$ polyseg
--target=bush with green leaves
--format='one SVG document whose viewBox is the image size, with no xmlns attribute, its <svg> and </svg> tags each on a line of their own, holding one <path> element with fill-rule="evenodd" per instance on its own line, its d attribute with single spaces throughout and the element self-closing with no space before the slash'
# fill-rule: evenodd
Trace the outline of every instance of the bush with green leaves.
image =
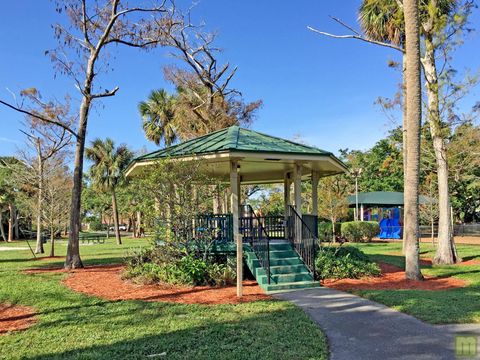
<svg viewBox="0 0 480 360">
<path fill-rule="evenodd" d="M 350 278 L 355 279 L 367 276 L 377 276 L 381 273 L 377 264 L 370 261 L 366 255 L 358 249 L 352 246 L 342 246 L 338 247 L 332 246 L 321 247 L 316 259 L 316 270 L 320 279 L 339 279 Z"/>
<path fill-rule="evenodd" d="M 195 256 L 164 245 L 155 245 L 149 248 L 139 250 L 132 253 L 125 259 L 126 267 L 123 273 L 123 278 L 129 279 L 135 282 L 146 284 L 161 283 L 175 285 L 186 285 L 195 286 L 200 285 L 225 286 L 233 284 L 236 279 L 235 265 L 231 261 L 218 262 L 218 259 L 210 259 L 204 260 Z"/>
<path fill-rule="evenodd" d="M 370 242 L 373 238 L 379 234 L 380 230 L 379 223 L 372 221 L 355 221 L 351 222 L 345 222 L 341 224 L 341 235 L 347 240 L 351 242 Z"/>
</svg>

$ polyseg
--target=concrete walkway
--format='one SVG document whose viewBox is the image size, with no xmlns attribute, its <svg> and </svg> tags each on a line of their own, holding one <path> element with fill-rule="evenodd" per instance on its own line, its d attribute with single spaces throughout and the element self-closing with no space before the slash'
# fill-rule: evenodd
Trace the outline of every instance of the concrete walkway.
<svg viewBox="0 0 480 360">
<path fill-rule="evenodd" d="M 413 360 L 441 359 L 450 360 L 455 359 L 454 350 L 454 334 L 461 332 L 476 334 L 480 327 L 474 325 L 460 326 L 435 326 L 427 324 L 411 316 L 396 311 L 381 304 L 358 297 L 354 295 L 327 288 L 315 288 L 276 294 L 276 298 L 293 302 L 304 310 L 325 332 L 328 338 L 332 360 L 388 360 L 392 359 Z"/>
</svg>

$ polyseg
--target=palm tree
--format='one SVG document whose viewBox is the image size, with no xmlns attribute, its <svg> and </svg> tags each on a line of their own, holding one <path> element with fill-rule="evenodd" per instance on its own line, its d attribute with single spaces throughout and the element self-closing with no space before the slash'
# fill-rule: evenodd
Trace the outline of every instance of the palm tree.
<svg viewBox="0 0 480 360">
<path fill-rule="evenodd" d="M 169 94 L 163 89 L 159 90 L 153 90 L 150 94 L 147 100 L 139 103 L 138 108 L 143 121 L 142 125 L 145 135 L 148 140 L 153 141 L 156 145 L 160 145 L 162 139 L 167 147 L 170 145 L 177 139 L 177 134 L 175 124 L 175 104 L 176 100 L 175 96 Z"/>
<path fill-rule="evenodd" d="M 117 244 L 121 245 L 121 239 L 119 229 L 119 224 L 117 202 L 115 189 L 123 182 L 124 178 L 123 172 L 127 167 L 133 156 L 132 152 L 124 144 L 116 148 L 113 140 L 106 138 L 104 142 L 98 138 L 91 142 L 91 147 L 87 148 L 85 153 L 87 158 L 93 162 L 93 164 L 90 169 L 90 175 L 95 187 L 100 190 L 110 192 L 112 197 L 112 207 Z"/>
<path fill-rule="evenodd" d="M 442 43 L 434 40 L 443 37 L 439 35 L 449 22 L 449 18 L 454 19 L 457 13 L 457 4 L 451 0 L 422 0 L 419 5 L 419 21 L 421 25 L 420 30 L 425 42 L 425 54 L 421 60 L 423 64 L 428 102 L 427 120 L 429 125 L 437 164 L 438 184 L 439 216 L 438 243 L 437 251 L 434 259 L 434 263 L 451 264 L 456 262 L 458 258 L 453 237 L 453 231 L 451 223 L 451 209 L 448 179 L 449 179 L 448 156 L 446 148 L 446 136 L 448 136 L 440 116 L 439 99 L 439 76 L 436 65 L 437 49 Z M 359 10 L 359 20 L 366 35 L 375 40 L 389 42 L 400 45 L 404 42 L 404 35 L 403 6 L 400 0 L 364 0 Z M 404 159 L 406 159 L 408 146 L 405 135 L 406 131 L 405 120 L 406 109 L 404 107 Z M 457 28 L 461 28 L 463 23 L 457 21 Z M 403 60 L 405 74 L 406 56 Z M 469 5 L 465 8 L 468 14 Z"/>
<path fill-rule="evenodd" d="M 418 0 L 404 0 L 403 4 L 404 8 L 406 64 L 405 72 L 406 80 L 406 94 L 407 112 L 405 121 L 407 132 L 406 137 L 408 148 L 406 161 L 406 173 L 404 187 L 404 202 L 405 206 L 404 225 L 405 261 L 406 259 L 405 272 L 406 278 L 412 280 L 419 280 L 423 279 L 419 265 L 418 221 L 419 215 L 419 204 L 418 199 L 419 195 L 420 153 L 421 101 L 422 92 L 421 85 L 420 40 Z"/>
</svg>

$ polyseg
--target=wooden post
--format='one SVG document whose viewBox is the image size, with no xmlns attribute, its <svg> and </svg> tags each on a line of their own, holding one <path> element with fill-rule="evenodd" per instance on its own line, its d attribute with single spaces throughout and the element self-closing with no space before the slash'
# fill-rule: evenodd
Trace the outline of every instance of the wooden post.
<svg viewBox="0 0 480 360">
<path fill-rule="evenodd" d="M 316 171 L 312 171 L 312 214 L 316 216 L 318 216 L 318 193 L 319 173 Z"/>
<path fill-rule="evenodd" d="M 231 209 L 233 220 L 233 231 L 234 239 L 236 243 L 237 257 L 237 297 L 242 297 L 243 289 L 242 290 L 243 270 L 243 247 L 241 235 L 239 233 L 239 193 L 240 183 L 238 175 L 238 161 L 232 160 L 230 163 L 230 177 L 231 199 Z"/>
</svg>

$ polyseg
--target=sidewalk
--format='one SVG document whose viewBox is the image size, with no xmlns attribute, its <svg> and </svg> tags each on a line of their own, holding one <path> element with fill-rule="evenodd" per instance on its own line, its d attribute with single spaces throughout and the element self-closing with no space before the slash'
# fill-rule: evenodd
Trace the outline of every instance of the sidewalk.
<svg viewBox="0 0 480 360">
<path fill-rule="evenodd" d="M 292 302 L 303 309 L 325 332 L 328 338 L 332 360 L 389 360 L 393 359 L 412 360 L 444 359 L 449 360 L 455 359 L 454 350 L 454 333 L 480 334 L 480 326 L 470 324 L 466 325 L 429 325 L 411 316 L 399 312 L 377 303 L 359 297 L 354 295 L 327 288 L 316 288 L 275 294 L 276 298 Z"/>
</svg>

